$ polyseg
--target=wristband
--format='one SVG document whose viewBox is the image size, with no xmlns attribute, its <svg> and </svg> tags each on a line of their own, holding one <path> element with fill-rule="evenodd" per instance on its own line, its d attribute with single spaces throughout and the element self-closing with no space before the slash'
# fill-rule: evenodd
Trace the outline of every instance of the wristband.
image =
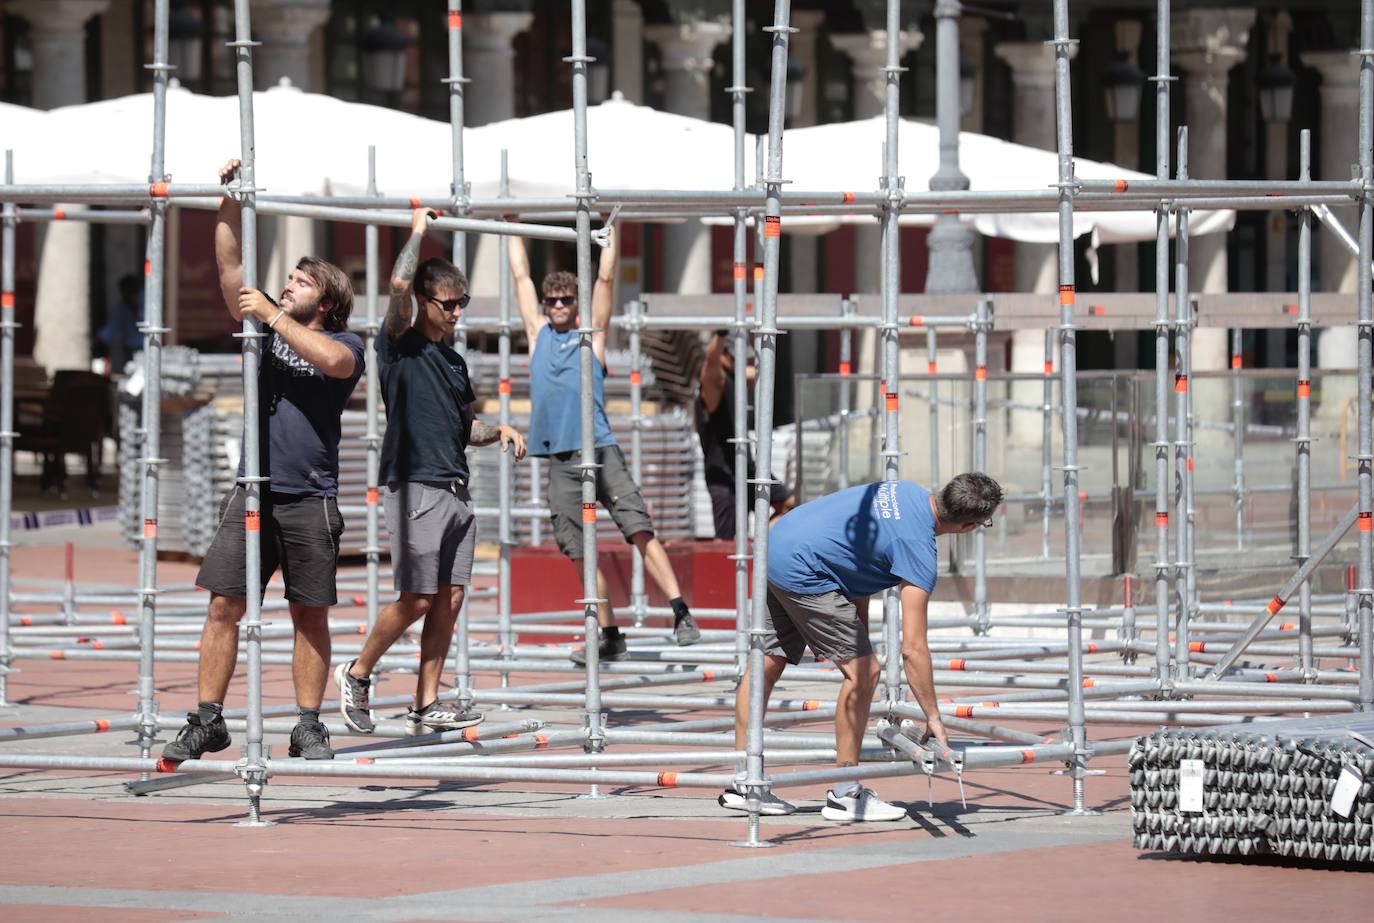
<svg viewBox="0 0 1374 923">
<path fill-rule="evenodd" d="M 284 309 L 279 309 L 278 313 L 269 321 L 267 325 L 269 329 L 274 329 L 275 325 L 284 314 L 286 313 Z"/>
</svg>

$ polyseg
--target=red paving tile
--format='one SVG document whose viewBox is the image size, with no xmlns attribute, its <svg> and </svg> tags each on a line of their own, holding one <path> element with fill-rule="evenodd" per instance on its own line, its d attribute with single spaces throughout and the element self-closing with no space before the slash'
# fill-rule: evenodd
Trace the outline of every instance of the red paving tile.
<svg viewBox="0 0 1374 923">
<path fill-rule="evenodd" d="M 7 904 L 3 906 L 3 917 L 6 923 L 90 923 L 94 920 L 103 923 L 159 923 L 163 921 L 206 920 L 220 918 L 221 914 L 104 907 L 70 907 L 50 905 L 22 904 Z"/>
<path fill-rule="evenodd" d="M 674 889 L 587 902 L 585 906 L 649 912 L 675 908 L 717 909 L 723 912 L 747 912 L 765 917 L 800 917 L 885 923 L 923 917 L 938 920 L 1023 919 L 1083 920 L 1088 919 L 1159 921 L 1187 909 L 1190 916 L 1224 920 L 1243 916 L 1260 919 L 1363 918 L 1374 898 L 1374 876 L 1364 872 L 1165 858 L 1138 853 L 1124 839 L 1083 846 L 1051 847 L 871 869 Z"/>
</svg>

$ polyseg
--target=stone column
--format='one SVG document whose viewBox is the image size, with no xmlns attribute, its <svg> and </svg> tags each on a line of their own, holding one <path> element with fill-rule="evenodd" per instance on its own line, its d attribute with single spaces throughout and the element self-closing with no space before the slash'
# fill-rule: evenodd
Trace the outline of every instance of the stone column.
<svg viewBox="0 0 1374 923">
<path fill-rule="evenodd" d="M 1057 148 L 1054 75 L 1055 59 L 1053 47 L 1038 41 L 999 42 L 993 52 L 1011 67 L 1013 86 L 1013 142 L 1046 150 Z M 1016 291 L 1043 294 L 1058 292 L 1058 249 L 1056 244 L 1036 244 L 1017 241 L 1014 248 L 1014 282 Z M 1038 373 L 1044 369 L 1044 333 L 1038 330 L 1019 330 L 1011 333 L 1011 371 L 1015 373 Z M 1039 447 L 1043 438 L 1043 421 L 1040 411 L 1009 412 L 1008 445 L 1013 448 Z M 1043 402 L 1043 389 L 1038 382 L 1015 383 L 1010 388 L 1013 402 L 1037 406 Z M 1077 46 L 1070 46 L 1070 56 L 1076 55 Z"/>
<path fill-rule="evenodd" d="M 715 46 L 731 38 L 731 26 L 721 22 L 704 20 L 690 22 L 654 25 L 645 28 L 644 37 L 659 46 L 661 64 L 665 77 L 665 110 L 704 120 L 710 117 L 710 80 Z M 666 225 L 664 229 L 664 289 L 669 292 L 698 294 L 711 292 L 711 234 L 699 220 L 688 220 L 678 224 Z"/>
<path fill-rule="evenodd" d="M 830 36 L 831 45 L 851 58 L 853 117 L 857 120 L 873 118 L 884 114 L 886 76 L 883 70 L 887 62 L 886 33 L 880 29 L 864 33 L 835 35 Z M 855 292 L 870 293 L 880 291 L 881 231 L 878 222 L 858 226 L 855 238 Z M 908 30 L 901 33 L 900 57 L 919 48 L 925 36 L 917 30 Z M 870 158 L 875 178 L 882 173 L 881 150 L 859 153 Z M 925 181 L 924 177 L 907 177 L 908 183 Z"/>
<path fill-rule="evenodd" d="M 626 100 L 636 104 L 644 104 L 643 69 L 643 52 L 644 28 L 642 8 L 633 0 L 612 0 L 612 91 L 619 91 Z"/>
<path fill-rule="evenodd" d="M 251 15 L 254 39 L 262 43 L 253 53 L 255 89 L 263 90 L 275 86 L 285 77 L 294 86 L 313 92 L 322 91 L 313 82 L 315 70 L 311 61 L 311 38 L 315 30 L 326 23 L 330 14 L 330 0 L 251 0 Z"/>
<path fill-rule="evenodd" d="M 1313 178 L 1323 180 L 1348 180 L 1357 157 L 1359 59 L 1345 50 L 1303 53 L 1300 58 L 1304 64 L 1317 70 L 1321 76 L 1320 134 L 1318 139 L 1319 161 L 1314 167 Z M 1318 286 L 1320 290 L 1347 293 L 1356 293 L 1358 261 L 1331 231 L 1314 222 L 1314 233 L 1319 265 Z M 1357 328 L 1350 326 L 1320 330 L 1317 339 L 1316 365 L 1321 368 L 1354 368 L 1357 364 Z M 1346 399 L 1355 395 L 1355 382 L 1351 380 L 1324 382 L 1318 414 L 1322 419 L 1337 423 Z M 1353 235 L 1358 233 L 1358 210 L 1351 206 L 1330 209 L 1335 216 Z"/>
<path fill-rule="evenodd" d="M 1175 14 L 1171 23 L 1172 63 L 1183 72 L 1184 110 L 1189 131 L 1188 146 L 1188 176 L 1192 179 L 1227 179 L 1227 96 L 1230 70 L 1246 58 L 1249 33 L 1256 17 L 1253 9 L 1197 9 Z M 1227 234 L 1219 233 L 1189 239 L 1189 286 L 1194 293 L 1228 292 Z M 1199 327 L 1192 330 L 1191 361 L 1194 371 L 1211 371 L 1229 368 L 1229 331 L 1224 328 Z M 1197 381 L 1193 389 L 1193 415 L 1199 422 L 1230 420 L 1230 388 L 1224 381 Z M 1199 453 L 1206 456 L 1231 444 L 1229 434 L 1199 427 L 1194 430 Z"/>
<path fill-rule="evenodd" d="M 463 23 L 464 74 L 474 78 L 464 99 L 466 127 L 476 127 L 515 116 L 513 39 L 533 24 L 534 14 L 527 12 L 486 12 L 482 13 L 465 13 Z"/>
<path fill-rule="evenodd" d="M 35 309 L 36 335 L 34 357 L 49 371 L 90 367 L 90 230 L 85 222 L 56 222 L 46 227 L 39 243 L 40 257 Z M 109 0 L 11 0 L 5 12 L 25 18 L 30 23 L 30 39 L 33 55 L 33 105 L 41 110 L 86 102 L 85 29 L 88 20 L 107 11 Z M 24 164 L 16 164 L 16 178 L 22 183 Z"/>
</svg>

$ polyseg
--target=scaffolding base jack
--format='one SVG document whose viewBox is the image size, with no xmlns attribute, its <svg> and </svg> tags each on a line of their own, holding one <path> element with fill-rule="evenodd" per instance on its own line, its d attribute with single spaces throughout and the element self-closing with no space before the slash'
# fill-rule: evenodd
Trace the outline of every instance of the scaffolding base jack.
<svg viewBox="0 0 1374 923">
<path fill-rule="evenodd" d="M 263 820 L 261 813 L 261 797 L 266 781 L 266 772 L 261 769 L 250 770 L 244 765 L 239 771 L 239 775 L 244 779 L 247 791 L 249 813 L 247 818 L 238 822 L 233 826 L 245 828 L 263 828 L 276 826 L 276 822 Z"/>
</svg>

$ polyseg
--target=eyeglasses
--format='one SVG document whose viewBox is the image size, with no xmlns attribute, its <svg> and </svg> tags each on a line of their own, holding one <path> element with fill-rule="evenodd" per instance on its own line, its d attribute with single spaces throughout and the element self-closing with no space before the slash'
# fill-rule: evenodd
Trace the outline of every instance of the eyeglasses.
<svg viewBox="0 0 1374 923">
<path fill-rule="evenodd" d="M 558 296 L 544 296 L 543 303 L 546 307 L 563 306 L 568 307 L 576 304 L 577 296 L 573 295 L 560 295 Z"/>
<path fill-rule="evenodd" d="M 466 308 L 470 301 L 470 295 L 466 293 L 458 298 L 454 299 L 441 300 L 428 295 L 421 295 L 426 300 L 432 302 L 440 306 L 445 313 L 451 313 L 456 310 Z"/>
</svg>

